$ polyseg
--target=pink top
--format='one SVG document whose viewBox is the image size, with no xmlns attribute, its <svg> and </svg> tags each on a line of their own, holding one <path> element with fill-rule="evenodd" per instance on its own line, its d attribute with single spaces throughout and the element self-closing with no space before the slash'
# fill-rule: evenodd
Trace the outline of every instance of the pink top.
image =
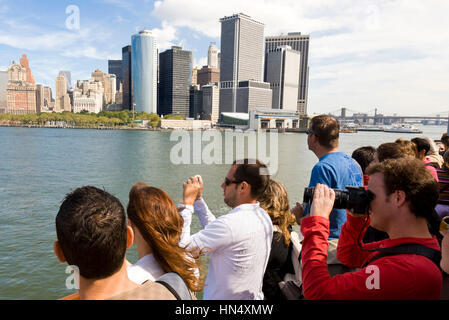
<svg viewBox="0 0 449 320">
<path fill-rule="evenodd" d="M 437 182 L 439 181 L 438 176 L 436 169 L 436 168 L 429 164 L 431 161 L 429 157 L 426 157 L 424 161 L 424 163 L 426 166 L 426 167 L 430 172 L 433 176 Z"/>
</svg>

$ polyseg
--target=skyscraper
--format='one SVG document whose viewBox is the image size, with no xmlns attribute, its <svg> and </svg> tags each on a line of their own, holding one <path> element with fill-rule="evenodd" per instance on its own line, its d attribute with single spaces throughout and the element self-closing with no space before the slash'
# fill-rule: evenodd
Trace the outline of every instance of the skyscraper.
<svg viewBox="0 0 449 320">
<path fill-rule="evenodd" d="M 309 35 L 303 35 L 299 32 L 292 32 L 287 35 L 273 36 L 266 37 L 265 42 L 265 51 L 266 53 L 275 49 L 278 47 L 288 45 L 294 50 L 299 51 L 301 55 L 301 59 L 299 76 L 298 99 L 297 106 L 300 114 L 307 114 L 308 87 L 309 79 L 308 52 L 309 54 Z"/>
<path fill-rule="evenodd" d="M 21 61 L 24 65 L 13 62 L 11 66 L 8 69 L 8 83 L 6 88 L 7 104 L 7 113 L 16 114 L 21 114 L 36 113 L 36 87 L 34 83 L 34 78 L 31 73 L 26 55 L 23 55 Z M 31 83 L 27 80 L 33 81 Z"/>
<path fill-rule="evenodd" d="M 207 66 L 203 66 L 201 70 L 198 71 L 197 76 L 197 84 L 201 86 L 201 87 L 212 83 L 219 83 L 220 79 L 220 73 L 219 69 L 213 68 Z"/>
<path fill-rule="evenodd" d="M 160 71 L 159 108 L 158 113 L 163 115 L 168 114 L 177 114 L 189 116 L 189 89 L 191 81 L 192 59 L 192 52 L 184 50 L 180 47 L 174 45 L 173 48 L 160 53 Z"/>
<path fill-rule="evenodd" d="M 264 24 L 251 19 L 248 15 L 240 13 L 232 16 L 220 19 L 221 25 L 221 44 L 220 67 L 220 112 L 248 112 L 248 104 L 237 104 L 254 100 L 255 97 L 248 96 L 247 99 L 237 99 L 240 88 L 248 93 L 248 88 L 258 88 L 258 90 L 249 90 L 249 94 L 253 94 L 257 91 L 269 90 L 271 96 L 271 89 L 264 84 L 258 85 L 262 80 L 264 28 Z M 264 102 L 264 104 L 258 107 L 269 107 Z M 268 105 L 271 107 L 271 98 Z M 240 86 L 240 82 L 245 82 L 241 85 Z"/>
<path fill-rule="evenodd" d="M 122 60 L 108 60 L 108 73 L 110 74 L 114 74 L 116 77 L 116 91 L 119 91 L 120 89 L 120 83 L 123 82 L 122 71 Z"/>
<path fill-rule="evenodd" d="M 122 99 L 123 109 L 132 110 L 133 97 L 132 96 L 132 63 L 131 46 L 129 45 L 122 48 L 122 73 L 123 81 L 122 92 L 123 90 Z"/>
<path fill-rule="evenodd" d="M 32 84 L 35 85 L 35 81 L 34 77 L 31 72 L 28 59 L 26 54 L 23 54 L 20 60 L 20 64 L 26 69 L 26 80 L 27 82 Z"/>
<path fill-rule="evenodd" d="M 132 36 L 132 43 L 131 47 L 132 51 L 132 77 L 133 97 L 135 105 L 135 110 L 139 112 L 153 113 L 157 113 L 157 70 L 158 66 L 157 45 L 155 36 L 148 30 L 142 30 L 137 34 Z"/>
<path fill-rule="evenodd" d="M 72 88 L 71 75 L 71 71 L 60 71 L 59 73 L 60 77 L 61 75 L 65 77 L 66 81 L 67 92 L 68 90 L 69 92 Z"/>
<path fill-rule="evenodd" d="M 297 110 L 299 76 L 300 64 L 300 52 L 293 50 L 288 46 L 282 46 L 267 52 L 265 62 L 265 73 L 264 80 L 269 83 L 272 90 L 272 108 L 274 109 Z"/>
<path fill-rule="evenodd" d="M 218 51 L 216 45 L 213 43 L 211 43 L 208 49 L 208 61 L 207 63 L 208 67 L 217 69 L 218 67 L 219 69 L 218 60 Z"/>
<path fill-rule="evenodd" d="M 55 96 L 55 111 L 58 112 L 62 112 L 64 111 L 71 112 L 72 110 L 70 102 L 70 98 L 67 92 L 67 81 L 65 77 L 66 76 L 60 75 L 56 77 L 55 86 L 56 91 Z"/>
</svg>

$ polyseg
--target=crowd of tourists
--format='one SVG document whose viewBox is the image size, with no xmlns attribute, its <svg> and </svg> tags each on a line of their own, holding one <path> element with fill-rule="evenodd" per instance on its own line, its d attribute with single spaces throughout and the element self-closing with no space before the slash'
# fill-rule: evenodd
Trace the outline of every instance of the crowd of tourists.
<svg viewBox="0 0 449 320">
<path fill-rule="evenodd" d="M 80 187 L 66 196 L 59 209 L 56 219 L 57 240 L 53 248 L 59 261 L 75 266 L 79 272 L 79 292 L 61 299 L 164 300 L 194 300 L 200 297 L 205 300 L 266 300 L 271 301 L 312 299 L 448 299 L 447 275 L 449 265 L 449 136 L 443 135 L 439 147 L 430 138 L 418 137 L 409 140 L 399 139 L 376 147 L 366 146 L 356 149 L 351 156 L 339 151 L 339 125 L 335 118 L 325 115 L 313 117 L 307 132 L 308 148 L 319 158 L 311 173 L 307 200 L 290 208 L 288 195 L 284 186 L 269 176 L 266 165 L 256 159 L 237 160 L 230 167 L 222 184 L 224 202 L 231 208 L 228 213 L 217 217 L 211 212 L 203 196 L 205 186 L 200 175 L 193 176 L 183 183 L 183 203 L 177 205 L 165 191 L 139 182 L 131 188 L 126 210 L 118 199 L 104 190 L 91 186 Z M 139 261 L 133 264 L 126 259 L 126 250 L 135 244 Z M 194 214 L 199 220 L 202 229 L 194 234 L 190 231 Z M 209 257 L 206 269 L 204 255 Z"/>
</svg>

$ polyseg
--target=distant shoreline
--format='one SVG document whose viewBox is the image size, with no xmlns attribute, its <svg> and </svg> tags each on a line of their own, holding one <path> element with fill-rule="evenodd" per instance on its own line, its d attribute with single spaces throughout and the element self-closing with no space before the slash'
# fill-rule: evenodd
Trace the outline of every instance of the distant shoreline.
<svg viewBox="0 0 449 320">
<path fill-rule="evenodd" d="M 83 126 L 72 126 L 68 125 L 64 126 L 60 126 L 29 124 L 4 124 L 0 123 L 0 127 L 10 127 L 33 128 L 45 128 L 68 129 L 80 129 L 103 130 L 123 130 L 146 131 L 171 131 L 171 129 L 153 128 L 138 128 L 123 126 L 110 127 L 100 126 L 95 127 Z"/>
</svg>

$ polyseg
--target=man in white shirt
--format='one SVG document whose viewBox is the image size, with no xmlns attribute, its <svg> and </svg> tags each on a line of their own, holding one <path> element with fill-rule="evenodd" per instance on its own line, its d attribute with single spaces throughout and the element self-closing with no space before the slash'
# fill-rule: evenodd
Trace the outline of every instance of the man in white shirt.
<svg viewBox="0 0 449 320">
<path fill-rule="evenodd" d="M 186 208 L 180 212 L 184 220 L 183 231 L 180 242 L 180 246 L 186 246 L 190 249 L 197 249 L 210 256 L 210 261 L 203 299 L 208 300 L 263 300 L 262 283 L 270 252 L 273 232 L 271 218 L 259 205 L 257 198 L 266 188 L 269 178 L 266 166 L 259 161 L 246 159 L 241 161 L 235 161 L 221 186 L 224 192 L 224 202 L 233 209 L 230 212 L 217 218 L 211 213 L 201 196 L 203 186 L 201 176 L 196 176 L 188 179 L 184 186 L 183 201 Z M 204 229 L 191 236 L 190 229 L 192 214 L 195 210 Z"/>
</svg>

